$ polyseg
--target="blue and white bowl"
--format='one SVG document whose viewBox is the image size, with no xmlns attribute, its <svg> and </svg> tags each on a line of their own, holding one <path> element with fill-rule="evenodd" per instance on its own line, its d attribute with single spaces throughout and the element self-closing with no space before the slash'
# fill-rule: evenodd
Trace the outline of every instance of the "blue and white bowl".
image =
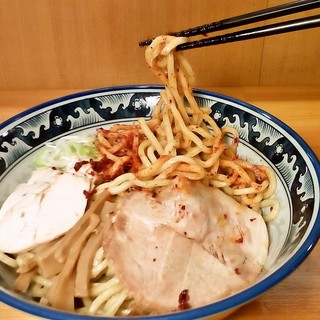
<svg viewBox="0 0 320 320">
<path fill-rule="evenodd" d="M 199 105 L 211 108 L 213 117 L 221 128 L 227 125 L 238 129 L 240 136 L 239 153 L 252 162 L 268 164 L 276 172 L 278 185 L 276 195 L 282 205 L 278 218 L 268 224 L 270 239 L 270 248 L 264 271 L 254 285 L 232 296 L 204 307 L 166 315 L 145 317 L 149 319 L 190 319 L 212 317 L 221 318 L 242 305 L 256 298 L 290 274 L 308 255 L 319 239 L 320 233 L 320 182 L 320 165 L 317 158 L 309 147 L 293 130 L 271 115 L 253 106 L 238 100 L 214 93 L 195 89 L 195 95 Z M 0 125 L 0 183 L 1 187 L 0 204 L 4 201 L 17 184 L 25 181 L 33 168 L 36 153 L 47 143 L 68 135 L 93 133 L 98 127 L 107 127 L 116 123 L 126 123 L 134 121 L 139 117 L 149 118 L 159 98 L 159 92 L 162 88 L 158 86 L 125 86 L 93 90 L 67 96 L 39 105 L 19 114 Z M 0 264 L 0 301 L 31 314 L 49 319 L 97 319 L 97 317 L 83 316 L 67 313 L 42 306 L 29 300 L 28 297 L 13 292 L 10 288 L 13 276 L 4 266 Z"/>
</svg>

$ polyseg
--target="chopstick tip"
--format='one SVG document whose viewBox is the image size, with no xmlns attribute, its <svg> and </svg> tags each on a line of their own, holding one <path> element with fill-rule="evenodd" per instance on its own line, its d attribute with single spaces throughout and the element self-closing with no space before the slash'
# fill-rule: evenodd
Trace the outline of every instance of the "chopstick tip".
<svg viewBox="0 0 320 320">
<path fill-rule="evenodd" d="M 139 42 L 139 46 L 142 47 L 150 45 L 152 43 L 152 39 L 146 39 L 148 40 L 141 41 Z"/>
</svg>

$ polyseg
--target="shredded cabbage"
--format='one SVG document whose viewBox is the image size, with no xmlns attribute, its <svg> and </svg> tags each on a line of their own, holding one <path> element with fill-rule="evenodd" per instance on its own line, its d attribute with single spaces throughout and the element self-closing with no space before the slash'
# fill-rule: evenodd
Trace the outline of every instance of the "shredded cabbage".
<svg viewBox="0 0 320 320">
<path fill-rule="evenodd" d="M 53 143 L 53 142 L 46 143 L 44 147 L 38 154 L 36 157 L 35 164 L 36 168 L 51 167 L 62 169 L 69 169 L 73 168 L 76 162 L 81 161 L 87 161 L 91 159 L 96 160 L 101 158 L 99 151 L 96 146 L 95 141 L 95 137 L 89 136 L 90 137 L 76 136 L 69 136 L 60 139 Z"/>
</svg>

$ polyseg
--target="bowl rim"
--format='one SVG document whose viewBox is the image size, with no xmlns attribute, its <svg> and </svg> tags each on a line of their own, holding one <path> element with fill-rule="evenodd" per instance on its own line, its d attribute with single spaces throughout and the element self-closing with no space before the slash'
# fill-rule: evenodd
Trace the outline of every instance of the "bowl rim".
<svg viewBox="0 0 320 320">
<path fill-rule="evenodd" d="M 281 281 L 294 271 L 307 257 L 316 245 L 320 237 L 320 211 L 319 209 L 312 228 L 305 238 L 303 243 L 291 258 L 272 274 L 242 291 L 224 299 L 205 306 L 189 310 L 174 313 L 151 316 L 137 317 L 129 317 L 133 319 L 194 319 L 223 313 L 238 307 L 256 298 Z M 225 100 L 244 107 L 265 117 L 279 126 L 295 140 L 296 140 L 309 159 L 315 171 L 318 181 L 320 181 L 320 163 L 313 151 L 304 139 L 285 123 L 271 114 L 251 104 L 230 96 L 207 90 L 195 88 L 194 93 L 198 95 L 206 95 L 211 97 Z M 0 124 L 0 132 L 4 129 L 20 119 L 44 108 L 76 98 L 80 100 L 85 96 L 107 92 L 141 89 L 152 90 L 163 90 L 163 85 L 127 85 L 106 87 L 81 91 L 56 98 L 39 104 L 29 108 L 11 117 Z M 51 319 L 64 320 L 67 316 L 69 320 L 84 319 L 115 319 L 114 317 L 104 317 L 74 314 L 43 306 L 39 304 L 10 294 L 0 288 L 0 301 L 15 308 L 33 315 Z M 116 317 L 116 319 L 128 319 L 127 317 Z"/>
</svg>

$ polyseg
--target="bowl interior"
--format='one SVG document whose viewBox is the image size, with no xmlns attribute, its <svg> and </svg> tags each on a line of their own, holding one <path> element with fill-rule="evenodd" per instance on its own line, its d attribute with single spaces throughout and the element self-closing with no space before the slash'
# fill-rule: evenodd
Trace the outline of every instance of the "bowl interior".
<svg viewBox="0 0 320 320">
<path fill-rule="evenodd" d="M 264 269 L 257 284 L 245 290 L 244 294 L 237 294 L 233 297 L 225 299 L 223 304 L 213 303 L 209 309 L 201 308 L 201 315 L 216 313 L 239 305 L 261 293 L 283 278 L 301 263 L 318 240 L 320 227 L 319 216 L 319 162 L 305 142 L 294 132 L 279 120 L 257 108 L 240 101 L 221 95 L 195 89 L 196 99 L 200 106 L 212 108 L 212 116 L 220 127 L 231 126 L 238 130 L 240 134 L 239 154 L 254 163 L 268 165 L 276 172 L 277 180 L 276 196 L 282 205 L 277 219 L 268 224 L 270 239 L 269 255 Z M 36 155 L 46 142 L 53 141 L 68 135 L 83 135 L 94 134 L 97 128 L 110 126 L 116 123 L 131 123 L 139 117 L 149 118 L 158 100 L 161 87 L 155 86 L 130 86 L 93 90 L 57 99 L 33 108 L 1 124 L 0 133 L 0 176 L 1 186 L 0 204 L 4 201 L 17 184 L 25 181 L 33 168 Z M 6 269 L 0 265 L 0 282 L 3 287 L 8 289 L 13 279 Z M 0 299 L 17 307 L 23 308 L 5 294 L 2 297 L 0 289 Z M 38 314 L 33 306 L 31 312 Z"/>
</svg>

